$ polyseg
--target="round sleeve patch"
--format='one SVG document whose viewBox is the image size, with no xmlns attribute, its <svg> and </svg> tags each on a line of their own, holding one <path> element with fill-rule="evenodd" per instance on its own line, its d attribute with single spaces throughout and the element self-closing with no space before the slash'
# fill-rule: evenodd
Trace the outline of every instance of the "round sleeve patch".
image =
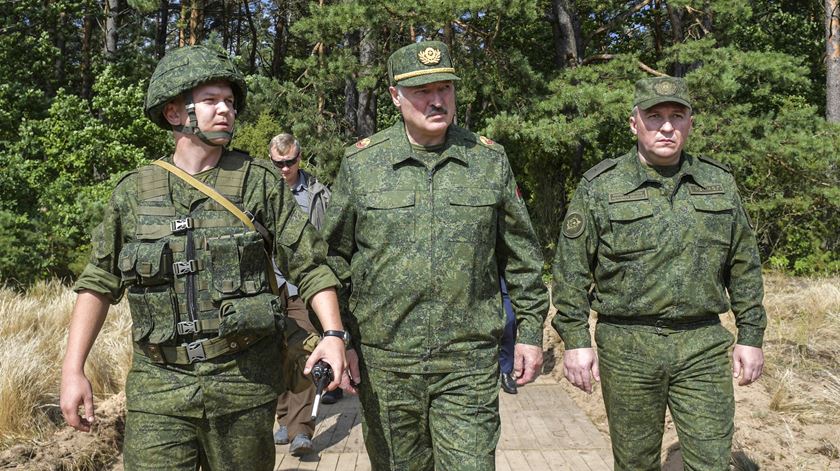
<svg viewBox="0 0 840 471">
<path fill-rule="evenodd" d="M 578 211 L 574 210 L 569 212 L 564 221 L 562 231 L 565 236 L 572 239 L 581 235 L 584 231 L 586 226 L 583 215 Z"/>
</svg>

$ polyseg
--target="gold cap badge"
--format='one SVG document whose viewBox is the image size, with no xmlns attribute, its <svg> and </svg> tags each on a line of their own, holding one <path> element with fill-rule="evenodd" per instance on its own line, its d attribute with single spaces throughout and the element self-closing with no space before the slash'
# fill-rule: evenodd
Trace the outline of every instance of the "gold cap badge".
<svg viewBox="0 0 840 471">
<path fill-rule="evenodd" d="M 656 93 L 662 96 L 668 96 L 672 95 L 676 92 L 677 88 L 676 84 L 670 81 L 662 81 L 655 84 L 654 89 Z"/>
<path fill-rule="evenodd" d="M 424 50 L 418 53 L 418 58 L 422 64 L 427 65 L 434 65 L 439 63 L 441 59 L 441 50 L 429 47 Z"/>
</svg>

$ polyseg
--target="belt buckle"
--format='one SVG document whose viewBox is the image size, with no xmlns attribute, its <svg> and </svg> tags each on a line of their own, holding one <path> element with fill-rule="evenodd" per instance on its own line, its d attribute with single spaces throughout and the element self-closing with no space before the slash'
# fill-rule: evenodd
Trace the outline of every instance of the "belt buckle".
<svg viewBox="0 0 840 471">
<path fill-rule="evenodd" d="M 206 360 L 206 356 L 205 351 L 203 345 L 205 339 L 202 339 L 186 344 L 185 345 L 189 362 L 193 363 Z"/>
<path fill-rule="evenodd" d="M 199 325 L 199 321 L 183 321 L 176 324 L 176 328 L 179 335 L 195 334 L 200 332 Z"/>
</svg>

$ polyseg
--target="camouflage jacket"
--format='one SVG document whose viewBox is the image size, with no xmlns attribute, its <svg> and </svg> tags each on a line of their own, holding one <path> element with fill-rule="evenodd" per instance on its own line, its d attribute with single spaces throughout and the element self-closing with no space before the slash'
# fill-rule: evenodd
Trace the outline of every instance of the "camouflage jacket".
<svg viewBox="0 0 840 471">
<path fill-rule="evenodd" d="M 541 280 L 542 253 L 502 146 L 454 125 L 449 128 L 441 156 L 427 165 L 414 154 L 401 122 L 347 149 L 338 174 L 322 233 L 330 246 L 335 271 L 352 278 L 348 320 L 366 363 L 380 368 L 408 372 L 441 372 L 495 363 L 499 341 L 506 321 L 499 294 L 499 274 L 506 277 L 519 328 L 518 342 L 542 346 L 542 327 L 548 305 L 547 292 Z"/>
<path fill-rule="evenodd" d="M 91 260 L 75 285 L 75 291 L 88 290 L 103 294 L 114 304 L 127 292 L 132 316 L 132 336 L 137 345 L 126 386 L 128 408 L 145 412 L 196 417 L 212 417 L 250 408 L 274 400 L 283 384 L 280 369 L 281 337 L 273 325 L 274 315 L 283 316 L 266 282 L 266 263 L 262 237 L 248 229 L 226 209 L 175 176 L 151 164 L 125 175 L 115 188 L 101 224 L 93 231 Z M 317 291 L 338 285 L 338 281 L 326 264 L 327 246 L 298 205 L 275 169 L 268 163 L 234 152 L 225 152 L 217 167 L 194 176 L 252 213 L 273 235 L 276 265 L 298 283 L 302 297 L 308 301 Z M 246 349 L 205 361 L 183 365 L 156 363 L 136 350 L 148 345 L 175 346 L 202 338 L 225 335 L 225 329 L 232 333 L 249 330 L 261 339 Z M 219 325 L 217 333 L 198 334 L 176 330 L 176 324 L 193 318 Z M 184 230 L 175 230 L 169 220 L 185 221 L 187 216 L 195 220 L 188 243 L 184 239 Z M 194 278 L 174 272 L 176 263 L 184 264 L 193 252 Z"/>
<path fill-rule="evenodd" d="M 678 323 L 710 318 L 731 308 L 735 315 L 738 329 L 738 344 L 761 347 L 767 317 L 762 305 L 763 293 L 761 267 L 756 241 L 732 175 L 727 167 L 711 159 L 683 154 L 681 166 L 675 177 L 662 177 L 639 161 L 635 148 L 622 157 L 603 161 L 585 173 L 570 203 L 562 228 L 553 265 L 553 300 L 558 312 L 552 323 L 564 340 L 567 349 L 589 347 L 591 343 L 587 322 L 591 308 L 600 315 L 639 319 L 643 315 L 662 322 Z"/>
</svg>

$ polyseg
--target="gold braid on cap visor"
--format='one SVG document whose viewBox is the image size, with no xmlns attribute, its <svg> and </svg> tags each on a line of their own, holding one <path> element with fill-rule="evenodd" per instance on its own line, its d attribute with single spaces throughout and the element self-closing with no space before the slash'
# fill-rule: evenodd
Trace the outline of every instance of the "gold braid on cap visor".
<svg viewBox="0 0 840 471">
<path fill-rule="evenodd" d="M 445 67 L 443 68 L 423 69 L 394 76 L 394 81 L 398 82 L 402 80 L 412 78 L 418 76 L 426 75 L 436 73 L 455 73 L 455 69 L 451 67 Z"/>
</svg>

